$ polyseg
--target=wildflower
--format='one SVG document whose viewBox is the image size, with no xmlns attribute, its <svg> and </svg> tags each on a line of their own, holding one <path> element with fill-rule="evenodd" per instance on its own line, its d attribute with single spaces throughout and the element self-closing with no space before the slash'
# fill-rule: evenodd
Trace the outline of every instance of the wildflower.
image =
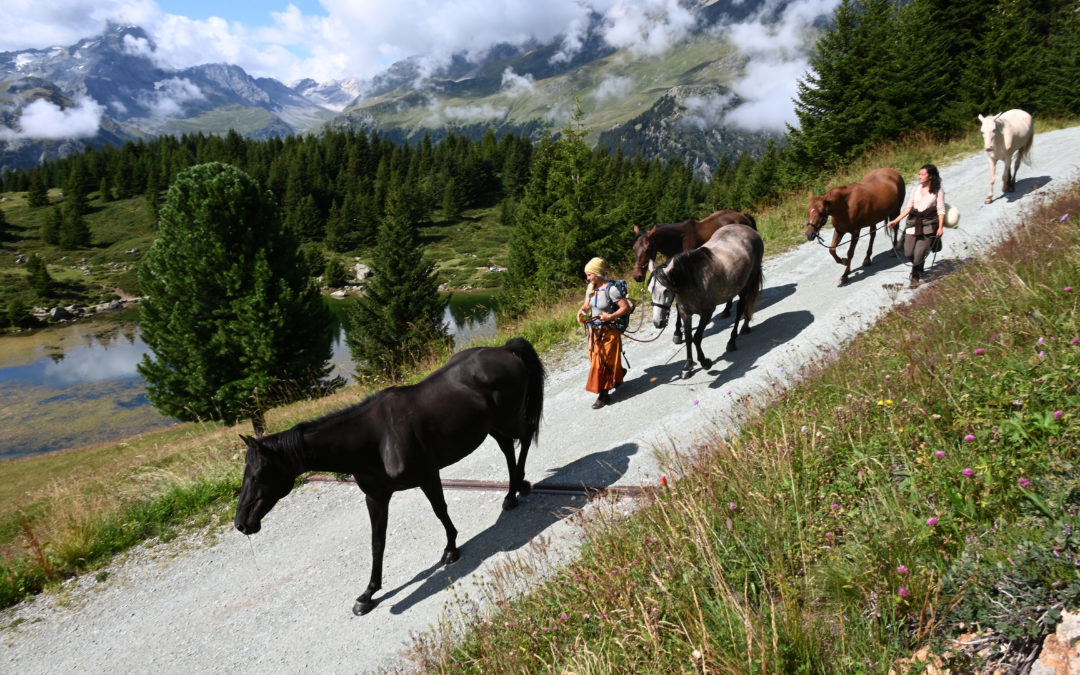
<svg viewBox="0 0 1080 675">
<path fill-rule="evenodd" d="M 830 505 L 831 509 L 836 510 L 840 508 L 840 505 L 836 503 L 833 503 Z"/>
<path fill-rule="evenodd" d="M 926 524 L 931 527 L 933 527 L 937 525 L 939 520 L 935 517 L 931 517 L 927 519 Z"/>
<path fill-rule="evenodd" d="M 569 617 L 565 612 L 560 615 L 560 619 L 563 620 L 567 620 Z"/>
<path fill-rule="evenodd" d="M 962 475 L 969 478 L 973 476 L 974 472 L 972 468 L 968 467 L 969 468 L 965 468 L 961 471 Z"/>
<path fill-rule="evenodd" d="M 1031 487 L 1031 481 L 1024 477 L 1022 477 L 1017 480 L 1017 484 L 1022 488 L 1027 488 Z"/>
<path fill-rule="evenodd" d="M 985 349 L 983 348 L 976 348 L 973 353 L 976 355 L 980 355 L 985 354 Z"/>
<path fill-rule="evenodd" d="M 1062 418 L 1064 414 L 1062 410 L 1057 410 L 1053 412 L 1053 419 L 1057 420 Z"/>
<path fill-rule="evenodd" d="M 1063 290 L 1065 291 L 1063 292 L 1070 292 L 1073 290 L 1071 286 L 1065 286 Z"/>
<path fill-rule="evenodd" d="M 1043 359 L 1041 358 L 1045 358 L 1045 353 L 1042 351 L 1041 350 L 1038 354 L 1038 358 Z"/>
<path fill-rule="evenodd" d="M 696 406 L 699 405 L 699 400 L 695 400 L 693 404 L 694 405 Z"/>
<path fill-rule="evenodd" d="M 966 434 L 963 439 L 965 442 L 969 442 L 974 441 L 976 437 L 972 434 Z"/>
<path fill-rule="evenodd" d="M 730 502 L 728 506 L 729 510 L 734 510 L 736 509 L 736 505 L 734 502 Z"/>
<path fill-rule="evenodd" d="M 1066 212 L 1059 220 L 1059 222 L 1063 222 L 1069 218 L 1069 212 Z"/>
<path fill-rule="evenodd" d="M 900 575 L 904 575 L 908 574 L 909 570 L 906 566 L 902 565 L 898 565 L 896 569 L 898 574 Z"/>
<path fill-rule="evenodd" d="M 939 450 L 935 452 L 935 457 L 939 459 L 943 459 L 946 455 L 946 452 L 942 450 Z"/>
<path fill-rule="evenodd" d="M 898 588 L 897 593 L 898 596 L 905 599 L 909 597 L 909 591 L 904 587 L 902 586 Z"/>
<path fill-rule="evenodd" d="M 1039 345 L 1043 345 L 1044 343 L 1044 339 L 1045 338 L 1042 337 L 1038 338 L 1037 343 Z"/>
<path fill-rule="evenodd" d="M 1080 345 L 1080 337 L 1074 337 L 1071 341 L 1072 346 L 1073 345 Z"/>
</svg>

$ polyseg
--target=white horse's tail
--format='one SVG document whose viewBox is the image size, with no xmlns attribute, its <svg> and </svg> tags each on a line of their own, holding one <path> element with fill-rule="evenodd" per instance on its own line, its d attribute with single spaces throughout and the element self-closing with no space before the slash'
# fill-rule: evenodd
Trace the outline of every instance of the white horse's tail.
<svg viewBox="0 0 1080 675">
<path fill-rule="evenodd" d="M 1028 166 L 1032 166 L 1031 151 L 1035 134 L 1034 129 L 1034 122 L 1032 121 L 1028 136 L 1026 142 L 1018 151 L 1020 157 L 1020 161 Z"/>
</svg>

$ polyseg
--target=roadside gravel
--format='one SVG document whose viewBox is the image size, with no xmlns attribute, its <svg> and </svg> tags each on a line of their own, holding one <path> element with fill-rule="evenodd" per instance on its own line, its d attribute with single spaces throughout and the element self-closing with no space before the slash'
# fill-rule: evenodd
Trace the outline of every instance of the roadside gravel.
<svg viewBox="0 0 1080 675">
<path fill-rule="evenodd" d="M 312 483 L 293 491 L 264 519 L 261 533 L 248 538 L 225 526 L 163 543 L 149 543 L 116 560 L 103 573 L 70 580 L 62 589 L 0 612 L 0 671 L 16 673 L 119 672 L 358 672 L 409 667 L 399 654 L 412 635 L 430 629 L 440 617 L 470 616 L 495 566 L 525 560 L 521 567 L 551 568 L 574 555 L 580 534 L 578 519 L 565 516 L 583 508 L 582 499 L 538 494 L 528 496 L 514 512 L 501 511 L 501 493 L 447 491 L 450 514 L 460 532 L 461 560 L 448 568 L 437 565 L 444 541 L 441 528 L 419 490 L 399 493 L 391 503 L 384 581 L 378 608 L 361 618 L 349 611 L 369 576 L 369 527 L 361 492 L 350 484 Z M 655 449 L 689 444 L 708 427 L 737 428 L 741 400 L 756 400 L 791 382 L 802 366 L 835 350 L 872 323 L 894 303 L 908 299 L 907 268 L 891 256 L 879 236 L 872 267 L 853 270 L 849 285 L 836 287 L 842 270 L 819 244 L 810 242 L 766 261 L 764 292 L 749 335 L 739 337 L 738 351 L 721 356 L 730 320 L 717 321 L 706 334 L 705 354 L 718 359 L 711 369 L 680 380 L 684 352 L 665 335 L 650 343 L 627 342 L 631 371 L 609 407 L 591 410 L 592 396 L 584 391 L 586 356 L 580 344 L 545 362 L 549 370 L 544 424 L 526 473 L 531 480 L 599 486 L 658 484 L 662 470 Z M 957 259 L 975 254 L 994 243 L 1022 211 L 1046 195 L 1080 181 L 1080 131 L 1080 127 L 1037 135 L 1031 167 L 1021 166 L 1016 193 L 999 197 L 984 206 L 988 169 L 984 153 L 977 152 L 941 170 L 948 201 L 962 211 L 958 229 L 948 231 L 932 273 L 945 273 Z M 444 478 L 506 480 L 502 456 L 490 440 L 473 455 L 444 472 Z M 651 338 L 656 331 L 647 325 L 636 337 Z M 855 260 L 862 260 L 865 243 L 860 241 Z"/>
</svg>

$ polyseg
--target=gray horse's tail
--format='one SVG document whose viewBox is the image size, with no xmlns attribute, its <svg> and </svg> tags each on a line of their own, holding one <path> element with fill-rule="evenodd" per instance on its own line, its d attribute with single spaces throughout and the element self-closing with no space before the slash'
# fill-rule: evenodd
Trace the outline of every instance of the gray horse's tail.
<svg viewBox="0 0 1080 675">
<path fill-rule="evenodd" d="M 739 294 L 739 300 L 744 320 L 748 323 L 752 318 L 756 304 L 763 289 L 763 240 L 759 237 L 754 239 L 752 244 L 753 254 L 753 266 L 751 274 L 746 284 Z"/>
<path fill-rule="evenodd" d="M 514 337 L 507 341 L 503 347 L 520 358 L 524 364 L 527 372 L 526 394 L 524 404 L 524 419 L 527 429 L 526 438 L 530 438 L 532 443 L 537 440 L 540 422 L 542 417 L 544 397 L 544 385 L 546 377 L 546 371 L 534 348 L 528 340 L 520 337 Z"/>
</svg>

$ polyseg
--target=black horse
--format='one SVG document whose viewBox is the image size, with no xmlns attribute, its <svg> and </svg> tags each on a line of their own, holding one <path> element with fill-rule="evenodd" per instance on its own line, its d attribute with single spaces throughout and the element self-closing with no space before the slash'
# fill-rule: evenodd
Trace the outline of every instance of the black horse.
<svg viewBox="0 0 1080 675">
<path fill-rule="evenodd" d="M 447 511 L 439 470 L 466 457 L 491 434 L 504 454 L 509 472 L 509 490 L 503 502 L 504 510 L 517 507 L 517 495 L 528 495 L 532 486 L 523 477 L 529 445 L 536 439 L 543 406 L 544 368 L 532 345 L 526 339 L 514 338 L 501 347 L 478 347 L 456 353 L 445 365 L 415 385 L 387 388 L 348 408 L 259 439 L 242 436 L 249 449 L 234 524 L 246 536 L 260 531 L 261 519 L 291 490 L 299 474 L 313 470 L 351 474 L 364 493 L 372 528 L 372 568 L 370 582 L 353 607 L 354 614 L 364 615 L 378 604 L 371 596 L 381 588 L 389 500 L 394 492 L 420 486 L 445 529 L 448 540 L 440 562 L 447 565 L 460 559 L 455 530 Z M 520 453 L 515 461 L 514 439 L 520 442 Z"/>
</svg>

